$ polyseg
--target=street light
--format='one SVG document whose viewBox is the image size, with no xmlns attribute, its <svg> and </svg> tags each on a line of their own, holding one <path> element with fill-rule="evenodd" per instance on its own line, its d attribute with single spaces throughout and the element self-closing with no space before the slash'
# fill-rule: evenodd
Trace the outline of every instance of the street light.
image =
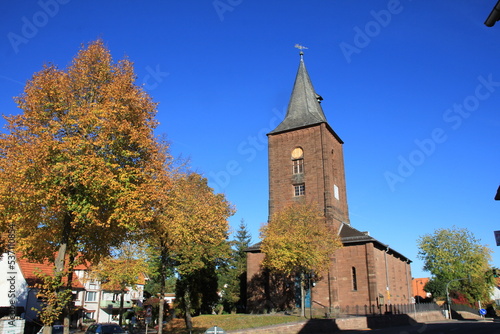
<svg viewBox="0 0 500 334">
<path fill-rule="evenodd" d="M 457 281 L 465 280 L 469 280 L 470 281 L 471 279 L 470 274 L 468 278 L 464 278 L 456 279 L 449 281 L 446 285 L 446 292 L 449 315 L 449 319 L 451 320 L 452 319 L 451 308 L 451 304 L 449 294 L 449 290 L 448 290 L 450 282 L 451 283 Z"/>
<path fill-rule="evenodd" d="M 484 24 L 488 27 L 493 27 L 495 24 L 500 18 L 500 1 L 498 1 L 494 8 L 492 10 L 485 22 Z"/>
</svg>

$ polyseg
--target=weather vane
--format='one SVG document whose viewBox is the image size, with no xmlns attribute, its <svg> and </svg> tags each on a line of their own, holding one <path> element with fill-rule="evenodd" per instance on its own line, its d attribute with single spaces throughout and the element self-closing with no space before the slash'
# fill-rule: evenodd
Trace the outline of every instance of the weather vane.
<svg viewBox="0 0 500 334">
<path fill-rule="evenodd" d="M 295 44 L 295 46 L 294 47 L 300 50 L 300 55 L 303 55 L 303 51 L 304 49 L 308 49 L 308 48 L 304 46 L 299 44 Z"/>
</svg>

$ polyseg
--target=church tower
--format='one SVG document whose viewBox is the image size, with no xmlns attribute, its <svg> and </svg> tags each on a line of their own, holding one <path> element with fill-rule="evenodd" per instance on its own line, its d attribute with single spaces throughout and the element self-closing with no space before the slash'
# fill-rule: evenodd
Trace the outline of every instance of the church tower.
<svg viewBox="0 0 500 334">
<path fill-rule="evenodd" d="M 339 228 L 342 223 L 349 224 L 343 153 L 343 142 L 330 126 L 327 121 L 321 106 L 322 97 L 315 92 L 304 63 L 303 55 L 301 51 L 299 66 L 287 111 L 285 118 L 274 130 L 268 133 L 269 187 L 269 215 L 271 216 L 289 204 L 297 202 L 315 203 L 324 214 L 328 222 Z"/>
<path fill-rule="evenodd" d="M 268 133 L 269 163 L 269 216 L 295 202 L 315 204 L 323 212 L 327 222 L 337 229 L 343 247 L 337 250 L 331 259 L 328 269 L 310 290 L 310 305 L 323 311 L 327 307 L 329 313 L 335 308 L 369 305 L 371 310 L 381 310 L 389 304 L 409 303 L 411 296 L 411 275 L 410 260 L 387 245 L 374 238 L 367 232 L 359 231 L 350 225 L 346 193 L 346 184 L 344 171 L 343 142 L 328 123 L 321 107 L 321 97 L 315 91 L 305 66 L 302 51 L 299 66 L 285 118 L 274 130 Z M 247 254 L 247 306 L 249 312 L 262 312 L 270 308 L 290 308 L 289 300 L 297 301 L 301 298 L 292 292 L 289 284 L 279 276 L 274 276 L 262 266 L 265 255 L 261 250 L 261 241 L 245 250 Z"/>
</svg>

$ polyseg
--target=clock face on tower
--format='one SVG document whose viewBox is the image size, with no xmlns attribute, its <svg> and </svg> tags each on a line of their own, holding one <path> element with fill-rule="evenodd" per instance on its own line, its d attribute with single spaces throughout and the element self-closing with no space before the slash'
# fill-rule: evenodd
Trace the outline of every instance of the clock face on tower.
<svg viewBox="0 0 500 334">
<path fill-rule="evenodd" d="M 292 159 L 297 159 L 302 158 L 303 154 L 303 150 L 299 147 L 295 148 L 292 152 Z"/>
</svg>

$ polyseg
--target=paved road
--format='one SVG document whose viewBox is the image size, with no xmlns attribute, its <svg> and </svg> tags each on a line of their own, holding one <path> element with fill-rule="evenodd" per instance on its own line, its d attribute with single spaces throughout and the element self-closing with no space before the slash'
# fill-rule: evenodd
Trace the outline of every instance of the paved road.
<svg viewBox="0 0 500 334">
<path fill-rule="evenodd" d="M 455 334 L 493 334 L 500 333 L 500 322 L 484 321 L 442 321 L 444 322 L 421 323 L 411 326 L 398 327 L 379 329 L 374 329 L 370 331 L 338 331 L 337 334 L 356 334 L 361 333 L 365 334 L 369 333 L 376 334 L 446 334 L 450 333 Z"/>
<path fill-rule="evenodd" d="M 486 321 L 465 320 L 463 321 L 453 320 L 451 321 L 432 322 L 426 323 L 420 323 L 410 326 L 393 327 L 389 328 L 365 330 L 341 330 L 325 333 L 326 334 L 409 334 L 500 334 L 500 321 L 495 322 L 486 320 Z M 148 330 L 148 334 L 153 334 L 157 331 Z M 138 331 L 138 334 L 145 334 L 143 329 L 142 331 Z M 74 333 L 77 334 L 84 334 L 84 332 Z"/>
</svg>

